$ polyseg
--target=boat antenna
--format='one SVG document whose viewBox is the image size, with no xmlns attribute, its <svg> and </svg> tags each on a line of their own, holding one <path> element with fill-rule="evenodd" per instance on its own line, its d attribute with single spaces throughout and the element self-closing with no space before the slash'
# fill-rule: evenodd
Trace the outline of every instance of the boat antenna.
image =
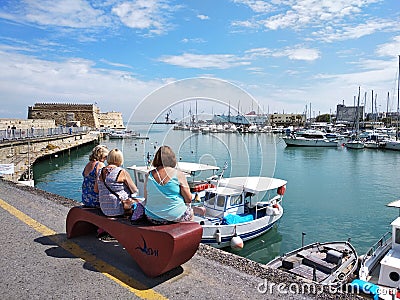
<svg viewBox="0 0 400 300">
<path fill-rule="evenodd" d="M 220 175 L 219 174 L 219 178 L 217 184 L 217 188 L 219 187 L 219 183 L 222 178 L 225 171 L 228 167 L 228 163 L 226 162 L 225 162 Z"/>
<path fill-rule="evenodd" d="M 305 232 L 302 232 L 302 237 L 301 246 L 303 249 L 304 245 L 304 238 L 306 234 Z"/>
</svg>

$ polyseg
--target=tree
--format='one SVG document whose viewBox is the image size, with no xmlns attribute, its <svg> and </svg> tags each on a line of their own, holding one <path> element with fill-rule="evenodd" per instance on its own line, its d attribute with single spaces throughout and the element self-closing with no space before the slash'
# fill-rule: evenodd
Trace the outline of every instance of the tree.
<svg viewBox="0 0 400 300">
<path fill-rule="evenodd" d="M 316 117 L 316 122 L 328 122 L 326 123 L 330 122 L 330 114 L 322 114 L 324 115 L 320 115 Z"/>
</svg>

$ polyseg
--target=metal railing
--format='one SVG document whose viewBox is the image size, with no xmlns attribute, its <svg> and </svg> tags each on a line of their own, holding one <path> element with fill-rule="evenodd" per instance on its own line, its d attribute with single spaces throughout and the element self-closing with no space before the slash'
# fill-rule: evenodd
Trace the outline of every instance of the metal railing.
<svg viewBox="0 0 400 300">
<path fill-rule="evenodd" d="M 6 129 L 0 130 L 0 143 L 14 141 L 19 140 L 39 138 L 56 136 L 65 135 L 69 135 L 89 132 L 90 128 L 85 126 L 83 127 L 63 127 L 58 127 L 50 128 L 46 128 L 10 129 Z"/>
</svg>

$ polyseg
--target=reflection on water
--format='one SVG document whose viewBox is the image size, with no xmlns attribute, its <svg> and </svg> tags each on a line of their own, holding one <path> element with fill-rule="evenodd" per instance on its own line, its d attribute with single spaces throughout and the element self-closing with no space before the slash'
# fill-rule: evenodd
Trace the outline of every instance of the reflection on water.
<svg viewBox="0 0 400 300">
<path fill-rule="evenodd" d="M 281 254 L 281 246 L 282 236 L 279 231 L 279 226 L 275 226 L 262 235 L 254 239 L 244 242 L 244 248 L 240 250 L 234 250 L 228 247 L 225 250 L 229 252 L 234 253 L 260 263 L 266 263 L 273 259 Z"/>
<path fill-rule="evenodd" d="M 390 223 L 399 213 L 396 209 L 385 207 L 387 203 L 400 197 L 399 173 L 400 161 L 400 152 L 367 149 L 355 151 L 343 147 L 333 148 L 286 148 L 280 139 L 271 134 L 194 134 L 189 131 L 177 131 L 166 125 L 152 126 L 150 132 L 147 124 L 134 128 L 144 136 L 149 136 L 149 140 L 104 140 L 110 149 L 117 148 L 123 150 L 125 159 L 124 166 L 139 165 L 145 164 L 148 152 L 151 156 L 160 144 L 169 144 L 176 152 L 179 160 L 194 162 L 207 162 L 222 167 L 226 161 L 229 165 L 226 175 L 242 176 L 253 175 L 272 176 L 287 180 L 287 190 L 282 203 L 284 210 L 279 226 L 254 240 L 245 242 L 245 248 L 237 253 L 257 261 L 266 262 L 280 254 L 288 252 L 300 246 L 302 232 L 306 232 L 305 243 L 351 239 L 358 252 L 362 254 L 384 233 L 389 229 Z M 66 154 L 43 161 L 34 166 L 34 176 L 37 187 L 55 193 L 80 201 L 80 193 L 82 178 L 81 173 L 93 146 L 87 146 L 71 152 L 70 157 Z"/>
</svg>

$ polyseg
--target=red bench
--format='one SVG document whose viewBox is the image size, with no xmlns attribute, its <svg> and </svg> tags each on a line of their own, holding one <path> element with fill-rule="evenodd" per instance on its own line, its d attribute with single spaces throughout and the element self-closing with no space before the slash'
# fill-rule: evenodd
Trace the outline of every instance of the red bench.
<svg viewBox="0 0 400 300">
<path fill-rule="evenodd" d="M 125 248 L 145 274 L 150 277 L 156 277 L 186 262 L 194 255 L 198 248 L 202 235 L 202 227 L 198 223 L 192 222 L 186 222 L 163 225 L 132 225 L 129 220 L 122 218 L 115 218 L 107 217 L 97 208 L 72 207 L 69 212 L 66 219 L 67 237 L 71 238 L 96 232 L 98 227 L 102 228 L 117 240 Z"/>
</svg>

